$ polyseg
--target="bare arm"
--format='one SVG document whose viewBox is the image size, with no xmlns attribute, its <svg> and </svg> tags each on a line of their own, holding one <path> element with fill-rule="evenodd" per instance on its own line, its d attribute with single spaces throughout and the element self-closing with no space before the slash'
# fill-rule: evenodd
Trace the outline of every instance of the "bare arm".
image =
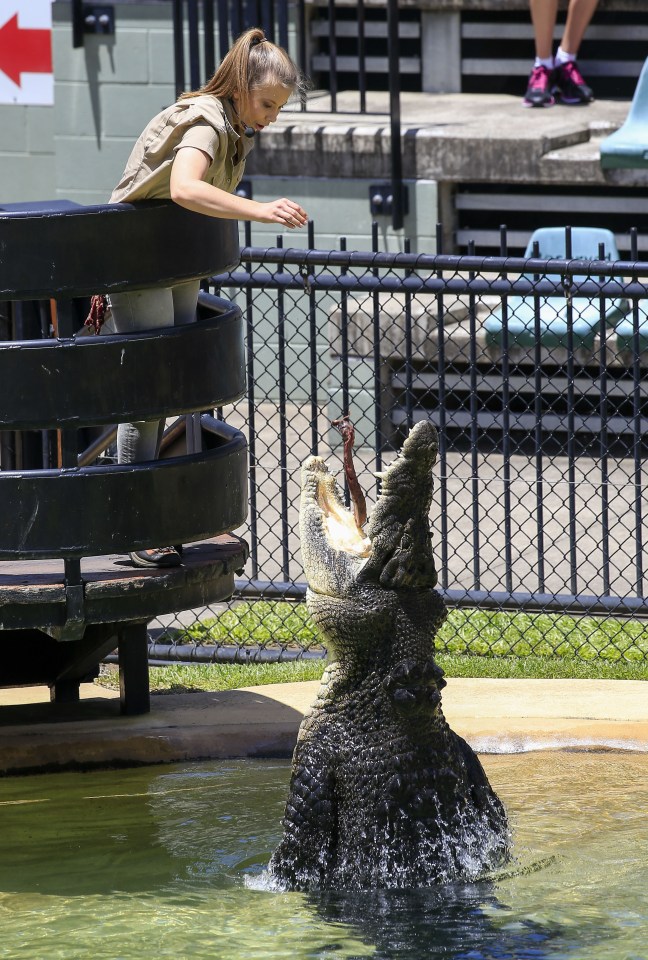
<svg viewBox="0 0 648 960">
<path fill-rule="evenodd" d="M 307 224 L 307 214 L 297 203 L 285 198 L 263 203 L 233 194 L 207 183 L 202 179 L 209 168 L 210 158 L 200 149 L 187 146 L 178 150 L 171 169 L 170 190 L 171 199 L 181 206 L 196 212 L 219 218 L 248 220 L 264 223 L 276 223 L 292 229 Z"/>
</svg>

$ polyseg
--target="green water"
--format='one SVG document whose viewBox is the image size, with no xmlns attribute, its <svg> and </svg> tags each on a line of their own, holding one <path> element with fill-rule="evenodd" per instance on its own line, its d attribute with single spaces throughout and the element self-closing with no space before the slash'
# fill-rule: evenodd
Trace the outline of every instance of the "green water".
<svg viewBox="0 0 648 960">
<path fill-rule="evenodd" d="M 310 895 L 269 890 L 263 869 L 280 836 L 280 820 L 287 791 L 289 764 L 282 762 L 217 762 L 94 773 L 49 775 L 0 780 L 0 957 L 40 960 L 139 960 L 211 958 L 293 960 L 373 957 L 377 960 L 441 958 L 511 960 L 648 960 L 648 753 L 538 753 L 482 757 L 490 780 L 508 807 L 514 834 L 516 860 L 504 874 L 478 882 L 424 890 Z"/>
</svg>

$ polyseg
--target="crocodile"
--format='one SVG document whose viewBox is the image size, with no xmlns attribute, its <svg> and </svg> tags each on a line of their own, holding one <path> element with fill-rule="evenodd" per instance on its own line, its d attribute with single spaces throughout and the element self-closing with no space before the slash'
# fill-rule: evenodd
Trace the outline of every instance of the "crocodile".
<svg viewBox="0 0 648 960">
<path fill-rule="evenodd" d="M 416 423 L 392 465 L 380 476 L 381 492 L 365 528 L 345 505 L 340 488 L 321 457 L 312 456 L 302 466 L 300 510 L 301 553 L 308 586 L 307 608 L 328 650 L 329 659 L 315 703 L 302 722 L 295 747 L 282 838 L 269 863 L 269 874 L 279 888 L 296 890 L 408 888 L 476 878 L 501 865 L 510 857 L 510 834 L 505 808 L 492 788 L 477 756 L 465 741 L 451 730 L 442 713 L 441 692 L 447 681 L 434 659 L 435 635 L 448 613 L 437 586 L 429 518 L 432 500 L 433 469 L 438 453 L 438 435 L 429 420 Z"/>
</svg>

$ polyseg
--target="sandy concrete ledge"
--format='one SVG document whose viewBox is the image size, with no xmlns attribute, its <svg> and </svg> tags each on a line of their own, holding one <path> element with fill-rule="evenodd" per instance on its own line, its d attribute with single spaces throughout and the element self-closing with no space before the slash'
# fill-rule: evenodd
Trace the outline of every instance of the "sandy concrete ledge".
<svg viewBox="0 0 648 960">
<path fill-rule="evenodd" d="M 152 713 L 141 717 L 121 717 L 117 694 L 90 684 L 83 686 L 83 704 L 55 705 L 45 702 L 45 687 L 0 691 L 0 775 L 93 766 L 102 767 L 237 757 L 290 757 L 301 719 L 316 695 L 317 681 L 246 688 L 234 691 L 152 696 Z M 637 681 L 606 681 L 451 679 L 443 695 L 444 712 L 451 726 L 480 752 L 514 752 L 538 749 L 604 749 L 648 751 L 648 683 Z"/>
</svg>

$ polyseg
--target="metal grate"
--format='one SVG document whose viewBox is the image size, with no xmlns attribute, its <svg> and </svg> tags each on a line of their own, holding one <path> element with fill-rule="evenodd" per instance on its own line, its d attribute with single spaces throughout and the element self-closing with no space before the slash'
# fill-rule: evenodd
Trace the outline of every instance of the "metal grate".
<svg viewBox="0 0 648 960">
<path fill-rule="evenodd" d="M 570 646 L 578 658 L 648 658 L 648 629 L 638 622 L 647 612 L 643 554 L 648 531 L 648 480 L 645 439 L 648 422 L 648 262 L 633 261 L 516 258 L 505 254 L 500 258 L 318 251 L 311 231 L 310 250 L 243 248 L 241 269 L 211 281 L 217 290 L 236 299 L 247 314 L 249 397 L 227 412 L 227 421 L 248 431 L 250 446 L 250 519 L 242 534 L 250 541 L 252 561 L 238 585 L 239 598 L 302 599 L 305 591 L 297 531 L 300 463 L 312 452 L 341 468 L 339 438 L 329 421 L 347 410 L 356 424 L 359 443 L 356 456 L 359 478 L 371 504 L 377 493 L 373 474 L 390 461 L 410 425 L 422 416 L 437 422 L 441 445 L 431 523 L 442 593 L 453 612 L 440 640 L 442 650 L 553 655 Z M 551 346 L 552 327 L 539 307 L 548 297 L 565 319 L 562 344 Z M 524 301 L 531 303 L 532 339 L 516 332 Z M 597 308 L 588 345 L 580 328 L 587 301 Z M 624 309 L 611 320 L 610 307 L 622 299 Z"/>
</svg>

